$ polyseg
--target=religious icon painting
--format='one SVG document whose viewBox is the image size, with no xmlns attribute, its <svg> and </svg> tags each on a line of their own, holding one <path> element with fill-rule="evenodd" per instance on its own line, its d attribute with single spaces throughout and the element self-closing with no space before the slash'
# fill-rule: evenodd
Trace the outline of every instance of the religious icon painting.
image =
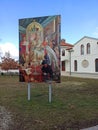
<svg viewBox="0 0 98 130">
<path fill-rule="evenodd" d="M 41 17 L 29 18 L 19 19 L 19 81 L 22 82 L 44 82 L 51 81 L 60 82 L 60 42 L 60 38 L 61 16 L 59 15 L 56 15 L 52 16 L 47 16 Z"/>
</svg>

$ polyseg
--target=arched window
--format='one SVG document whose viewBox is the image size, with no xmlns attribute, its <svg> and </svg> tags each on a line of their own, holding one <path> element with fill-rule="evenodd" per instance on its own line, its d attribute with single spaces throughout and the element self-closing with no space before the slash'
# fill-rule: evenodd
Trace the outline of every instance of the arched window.
<svg viewBox="0 0 98 130">
<path fill-rule="evenodd" d="M 77 60 L 74 60 L 74 71 L 77 71 Z"/>
<path fill-rule="evenodd" d="M 65 61 L 62 61 L 62 71 L 65 71 Z"/>
<path fill-rule="evenodd" d="M 62 52 L 62 56 L 65 56 L 65 50 L 63 48 Z"/>
<path fill-rule="evenodd" d="M 98 72 L 98 59 L 95 59 L 95 72 Z"/>
<path fill-rule="evenodd" d="M 81 45 L 81 55 L 84 55 L 84 45 Z"/>
<path fill-rule="evenodd" d="M 87 43 L 87 54 L 90 54 L 90 43 Z"/>
</svg>

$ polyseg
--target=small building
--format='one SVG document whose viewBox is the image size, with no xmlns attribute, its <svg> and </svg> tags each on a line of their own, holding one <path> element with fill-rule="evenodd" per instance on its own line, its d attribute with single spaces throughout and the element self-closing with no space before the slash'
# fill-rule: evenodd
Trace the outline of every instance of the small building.
<svg viewBox="0 0 98 130">
<path fill-rule="evenodd" d="M 68 74 L 75 73 L 80 73 L 87 74 L 85 73 L 92 74 L 98 74 L 98 40 L 97 38 L 87 37 L 89 36 L 85 36 L 82 38 L 73 45 L 65 43 L 67 42 L 65 41 L 61 42 L 61 65 L 62 63 L 61 68 L 61 74 L 63 73 L 64 76 L 64 73 L 70 73 Z"/>
<path fill-rule="evenodd" d="M 65 72 L 69 72 L 70 70 L 70 66 L 69 68 L 70 62 L 69 64 L 70 57 L 68 49 L 74 48 L 73 47 L 73 45 L 69 43 L 65 42 L 67 41 L 63 39 L 61 41 L 61 74 Z"/>
</svg>

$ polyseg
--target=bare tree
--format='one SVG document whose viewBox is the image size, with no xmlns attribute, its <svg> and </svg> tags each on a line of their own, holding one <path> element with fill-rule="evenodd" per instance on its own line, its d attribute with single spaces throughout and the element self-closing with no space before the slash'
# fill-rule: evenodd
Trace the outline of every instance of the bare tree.
<svg viewBox="0 0 98 130">
<path fill-rule="evenodd" d="M 16 61 L 12 58 L 11 57 L 9 52 L 6 52 L 4 57 L 1 58 L 2 62 L 1 63 L 1 69 L 4 70 L 8 71 L 10 69 L 18 69 L 18 62 Z"/>
</svg>

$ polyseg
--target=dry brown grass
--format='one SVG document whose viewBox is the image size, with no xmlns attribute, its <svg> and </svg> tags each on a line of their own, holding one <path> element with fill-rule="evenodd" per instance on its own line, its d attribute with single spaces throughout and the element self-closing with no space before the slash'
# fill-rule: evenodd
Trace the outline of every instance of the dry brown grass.
<svg viewBox="0 0 98 130">
<path fill-rule="evenodd" d="M 62 77 L 62 82 L 60 83 L 53 83 L 52 86 L 52 103 L 48 103 L 48 84 L 42 83 L 37 83 L 31 84 L 31 99 L 29 102 L 27 99 L 27 83 L 21 83 L 18 81 L 18 77 L 12 76 L 13 77 L 5 76 L 0 76 L 0 106 L 4 107 L 5 110 L 11 114 L 11 119 L 13 123 L 9 126 L 9 130 L 65 130 L 70 127 L 72 127 L 72 130 L 77 130 L 75 129 L 91 126 L 97 124 L 98 114 L 98 80 L 94 79 L 86 79 L 78 78 L 66 77 Z"/>
</svg>

